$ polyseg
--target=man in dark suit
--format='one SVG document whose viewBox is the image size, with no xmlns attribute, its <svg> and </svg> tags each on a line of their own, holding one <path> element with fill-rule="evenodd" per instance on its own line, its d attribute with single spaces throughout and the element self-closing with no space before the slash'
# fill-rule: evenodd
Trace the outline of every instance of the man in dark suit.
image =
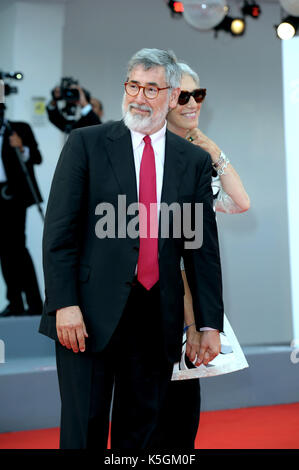
<svg viewBox="0 0 299 470">
<path fill-rule="evenodd" d="M 3 104 L 0 128 L 0 205 L 0 211 L 2 223 L 0 233 L 0 256 L 2 272 L 7 288 L 7 298 L 9 302 L 8 306 L 1 312 L 0 316 L 21 315 L 25 314 L 32 315 L 42 315 L 42 303 L 37 280 L 32 260 L 26 245 L 25 228 L 27 208 L 36 203 L 29 186 L 17 155 L 15 149 L 20 149 L 21 157 L 26 166 L 37 195 L 38 202 L 42 201 L 35 177 L 33 166 L 41 163 L 42 158 L 32 131 L 29 125 L 23 122 L 10 122 L 13 133 L 11 135 L 8 129 L 7 122 L 4 118 Z M 26 295 L 26 299 L 28 306 L 26 313 L 23 301 L 22 292 Z"/>
<path fill-rule="evenodd" d="M 60 448 L 106 448 L 109 425 L 109 414 L 113 383 L 114 391 L 111 437 L 111 448 L 126 448 L 149 449 L 154 445 L 153 436 L 174 364 L 180 358 L 184 308 L 183 301 L 184 291 L 179 258 L 184 257 L 186 273 L 193 296 L 197 328 L 210 327 L 214 330 L 202 332 L 202 345 L 197 351 L 197 362 L 212 360 L 220 351 L 219 335 L 223 322 L 222 285 L 217 233 L 211 187 L 211 160 L 209 154 L 166 130 L 166 113 L 177 104 L 181 74 L 173 53 L 154 49 L 143 49 L 135 54 L 129 64 L 123 104 L 123 121 L 73 131 L 64 147 L 56 169 L 48 204 L 43 242 L 46 301 L 39 331 L 56 340 L 57 367 L 62 404 Z M 160 202 L 166 204 L 203 203 L 203 244 L 201 248 L 185 249 L 183 234 L 176 238 L 172 230 L 175 221 L 169 218 L 169 237 L 162 236 Z M 134 207 L 140 205 L 139 236 L 133 237 Z M 141 207 L 148 209 L 154 204 L 150 219 L 145 217 Z M 98 216 L 115 210 L 115 219 Z M 119 208 L 119 195 L 126 198 L 123 210 Z"/>
</svg>

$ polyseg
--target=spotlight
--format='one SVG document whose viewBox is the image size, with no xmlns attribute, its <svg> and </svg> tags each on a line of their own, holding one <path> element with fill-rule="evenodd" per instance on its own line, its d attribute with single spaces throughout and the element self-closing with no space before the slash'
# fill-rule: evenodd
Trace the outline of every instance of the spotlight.
<svg viewBox="0 0 299 470">
<path fill-rule="evenodd" d="M 18 80 L 22 80 L 23 78 L 23 74 L 19 72 L 16 73 L 14 78 Z"/>
<path fill-rule="evenodd" d="M 243 35 L 245 31 L 245 20 L 241 18 L 234 18 L 231 23 L 230 30 L 231 28 L 231 34 L 236 36 L 239 35 Z"/>
<path fill-rule="evenodd" d="M 299 25 L 299 17 L 298 17 L 289 16 L 284 19 L 283 19 L 279 25 L 275 25 L 277 36 L 282 40 L 287 40 L 293 38 L 295 35 Z"/>
<path fill-rule="evenodd" d="M 170 0 L 168 2 L 168 6 L 171 12 L 171 14 L 173 17 L 177 17 L 182 16 L 184 9 L 183 2 Z"/>
<path fill-rule="evenodd" d="M 255 19 L 256 19 L 260 16 L 261 12 L 262 12 L 260 7 L 257 3 L 253 2 L 252 1 L 249 5 L 248 1 L 245 1 L 244 5 L 241 10 L 243 15 L 246 16 L 246 15 L 250 16 Z"/>
<path fill-rule="evenodd" d="M 217 37 L 218 31 L 222 30 L 229 33 L 234 36 L 240 36 L 244 34 L 246 27 L 246 23 L 244 19 L 242 18 L 234 18 L 227 16 L 226 16 L 221 23 L 217 25 L 214 29 L 215 33 L 216 38 Z"/>
</svg>

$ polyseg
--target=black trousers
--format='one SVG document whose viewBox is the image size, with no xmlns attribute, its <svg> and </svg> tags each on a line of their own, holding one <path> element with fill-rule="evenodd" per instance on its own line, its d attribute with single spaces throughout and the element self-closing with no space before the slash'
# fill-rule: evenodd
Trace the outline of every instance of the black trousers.
<svg viewBox="0 0 299 470">
<path fill-rule="evenodd" d="M 26 217 L 26 209 L 20 201 L 15 201 L 14 198 L 7 200 L 0 196 L 0 214 L 1 218 L 0 241 L 0 257 L 2 272 L 7 288 L 7 296 L 11 309 L 21 313 L 24 309 L 24 305 L 22 296 L 22 292 L 26 294 L 26 299 L 29 309 L 34 313 L 42 313 L 42 302 L 33 263 L 30 255 L 26 247 L 25 227 Z M 0 191 L 1 189 L 3 185 L 0 185 Z"/>
<path fill-rule="evenodd" d="M 108 345 L 102 352 L 96 353 L 91 352 L 75 353 L 56 342 L 57 367 L 62 406 L 61 415 L 60 449 L 106 449 L 109 426 L 109 416 L 112 392 L 114 386 L 111 433 L 111 449 L 152 449 L 154 431 L 157 425 L 161 409 L 164 405 L 165 396 L 173 367 L 165 358 L 160 309 L 160 290 L 158 282 L 149 292 L 138 283 L 131 290 L 128 301 L 120 321 Z"/>
<path fill-rule="evenodd" d="M 167 449 L 194 449 L 194 443 L 198 428 L 200 417 L 200 406 L 201 402 L 200 389 L 200 384 L 199 379 L 191 379 L 185 380 L 171 381 L 168 385 L 165 402 L 159 418 L 158 425 L 155 431 L 154 440 L 154 444 L 156 448 Z"/>
</svg>

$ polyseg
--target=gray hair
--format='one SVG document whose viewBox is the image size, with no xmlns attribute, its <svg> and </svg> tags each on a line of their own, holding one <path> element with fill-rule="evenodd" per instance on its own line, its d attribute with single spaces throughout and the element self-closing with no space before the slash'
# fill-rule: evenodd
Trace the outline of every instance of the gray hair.
<svg viewBox="0 0 299 470">
<path fill-rule="evenodd" d="M 185 63 L 182 62 L 177 64 L 179 67 L 182 73 L 182 75 L 189 75 L 194 81 L 199 88 L 200 84 L 200 80 L 198 75 L 190 66 Z"/>
<path fill-rule="evenodd" d="M 179 88 L 182 76 L 182 73 L 178 65 L 177 60 L 175 54 L 171 51 L 162 50 L 158 49 L 153 49 L 145 48 L 138 51 L 130 60 L 128 64 L 128 76 L 135 66 L 142 65 L 144 70 L 148 70 L 152 68 L 160 66 L 164 67 L 166 83 L 173 88 Z"/>
</svg>

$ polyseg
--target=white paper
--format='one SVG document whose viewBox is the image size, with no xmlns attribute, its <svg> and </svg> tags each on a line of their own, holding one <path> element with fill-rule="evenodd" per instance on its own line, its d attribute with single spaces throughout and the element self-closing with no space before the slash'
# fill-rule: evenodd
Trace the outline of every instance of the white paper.
<svg viewBox="0 0 299 470">
<path fill-rule="evenodd" d="M 221 345 L 221 353 L 206 366 L 202 364 L 198 367 L 188 368 L 185 361 L 186 339 L 186 335 L 184 332 L 181 361 L 174 364 L 173 374 L 171 380 L 181 380 L 221 375 L 237 371 L 249 367 L 246 359 L 232 328 L 225 314 L 224 316 L 224 327 L 223 325 L 224 332 L 220 333 Z"/>
</svg>

